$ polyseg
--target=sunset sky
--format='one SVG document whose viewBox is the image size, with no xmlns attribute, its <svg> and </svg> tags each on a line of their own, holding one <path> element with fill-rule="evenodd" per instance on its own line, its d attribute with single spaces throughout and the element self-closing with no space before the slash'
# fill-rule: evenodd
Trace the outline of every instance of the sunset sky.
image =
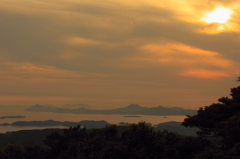
<svg viewBox="0 0 240 159">
<path fill-rule="evenodd" d="M 138 0 L 134 1 L 128 0 L 14 0 L 0 0 L 0 105 L 15 106 L 40 104 L 57 105 L 84 103 L 100 109 L 123 107 L 133 103 L 146 107 L 165 106 L 174 106 L 193 109 L 212 104 L 219 98 L 230 94 L 230 88 L 239 85 L 236 81 L 240 73 L 240 0 Z"/>
</svg>

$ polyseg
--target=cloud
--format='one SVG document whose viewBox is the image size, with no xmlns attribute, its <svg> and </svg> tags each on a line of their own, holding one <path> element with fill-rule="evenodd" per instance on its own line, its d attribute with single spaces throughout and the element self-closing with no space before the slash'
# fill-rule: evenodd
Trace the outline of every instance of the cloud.
<svg viewBox="0 0 240 159">
<path fill-rule="evenodd" d="M 68 38 L 66 41 L 67 43 L 71 45 L 86 46 L 96 45 L 100 45 L 101 43 L 100 41 L 92 40 L 79 37 L 71 37 L 73 38 Z"/>
<path fill-rule="evenodd" d="M 70 52 L 64 52 L 58 56 L 62 59 L 65 59 L 69 60 L 81 57 L 84 55 L 81 53 L 76 52 L 72 52 L 68 51 Z"/>
<path fill-rule="evenodd" d="M 122 44 L 116 43 L 105 41 L 101 40 L 103 41 L 98 40 L 88 39 L 81 37 L 68 37 L 67 39 L 66 37 L 64 41 L 63 39 L 63 43 L 64 43 L 71 46 L 76 47 L 95 47 L 93 46 L 98 47 L 116 47 Z"/>
<path fill-rule="evenodd" d="M 10 62 L 6 63 L 6 62 L 0 64 L 1 68 L 0 71 L 3 76 L 4 80 L 8 79 L 10 83 L 12 80 L 17 81 L 22 81 L 20 82 L 20 83 L 16 82 L 17 85 L 22 83 L 22 82 L 31 84 L 44 83 L 52 83 L 52 81 L 59 83 L 61 81 L 57 81 L 57 79 L 62 80 L 77 79 L 81 79 L 86 76 L 84 75 L 76 72 L 65 70 L 55 68 L 51 66 L 33 65 L 35 64 L 25 63 L 12 63 Z"/>
<path fill-rule="evenodd" d="M 161 43 L 148 44 L 141 47 L 140 49 L 144 51 L 146 55 L 147 54 L 150 54 L 150 58 L 152 55 L 152 60 L 156 62 L 165 63 L 170 63 L 179 67 L 180 66 L 197 67 L 203 68 L 210 67 L 215 67 L 223 69 L 233 69 L 234 67 L 234 62 L 225 58 L 223 58 L 221 54 L 216 52 L 204 50 L 191 46 L 186 45 L 179 43 L 163 43 L 159 42 Z"/>
<path fill-rule="evenodd" d="M 183 76 L 195 77 L 200 78 L 212 79 L 217 80 L 220 78 L 225 77 L 231 77 L 233 74 L 236 75 L 236 73 L 228 72 L 215 71 L 211 70 L 187 70 L 189 71 L 184 71 L 180 73 L 179 74 Z"/>
</svg>

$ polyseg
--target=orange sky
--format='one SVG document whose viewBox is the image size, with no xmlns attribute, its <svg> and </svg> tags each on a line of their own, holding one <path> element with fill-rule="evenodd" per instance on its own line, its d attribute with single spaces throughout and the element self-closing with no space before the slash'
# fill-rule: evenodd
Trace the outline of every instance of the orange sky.
<svg viewBox="0 0 240 159">
<path fill-rule="evenodd" d="M 236 80 L 240 73 L 240 52 L 240 6 L 239 0 L 178 0 L 141 0 L 135 1 L 119 0 L 61 0 L 57 1 L 49 0 L 0 0 L 0 75 L 0 105 L 30 105 L 37 104 L 58 105 L 84 103 L 96 108 L 114 108 L 126 106 L 133 103 L 146 107 L 165 106 L 176 106 L 186 108 L 197 109 L 202 106 L 210 105 L 222 96 L 229 96 L 230 89 L 238 84 Z"/>
</svg>

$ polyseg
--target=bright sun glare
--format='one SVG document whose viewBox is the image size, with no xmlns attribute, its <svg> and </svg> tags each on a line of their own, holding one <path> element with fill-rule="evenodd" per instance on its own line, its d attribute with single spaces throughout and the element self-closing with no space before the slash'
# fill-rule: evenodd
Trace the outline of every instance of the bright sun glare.
<svg viewBox="0 0 240 159">
<path fill-rule="evenodd" d="M 204 20 L 209 23 L 215 23 L 213 22 L 220 23 L 226 23 L 230 17 L 230 16 L 232 13 L 232 11 L 224 7 L 220 6 L 218 7 L 214 10 L 210 12 L 209 12 L 205 15 Z"/>
</svg>

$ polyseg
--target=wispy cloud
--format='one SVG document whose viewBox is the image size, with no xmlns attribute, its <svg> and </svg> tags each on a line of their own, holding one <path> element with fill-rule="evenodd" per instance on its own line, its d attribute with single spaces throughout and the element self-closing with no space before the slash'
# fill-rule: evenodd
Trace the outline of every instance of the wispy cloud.
<svg viewBox="0 0 240 159">
<path fill-rule="evenodd" d="M 100 45 L 102 42 L 101 41 L 93 40 L 88 39 L 79 37 L 73 37 L 69 38 L 66 40 L 67 44 L 81 46 L 85 46 Z"/>
<path fill-rule="evenodd" d="M 236 73 L 230 72 L 217 71 L 209 70 L 186 70 L 188 71 L 184 71 L 180 73 L 180 75 L 185 76 L 194 77 L 201 78 L 212 79 L 217 80 L 223 77 L 230 77 L 234 75 L 236 75 Z"/>
<path fill-rule="evenodd" d="M 191 67 L 198 67 L 203 68 L 210 67 L 214 66 L 215 67 L 227 69 L 233 69 L 234 67 L 234 62 L 225 58 L 219 53 L 205 50 L 190 46 L 179 43 L 161 43 L 157 44 L 155 43 L 153 44 L 147 44 L 140 48 L 142 50 L 146 53 L 144 54 L 150 54 L 149 58 L 152 58 L 152 61 L 164 63 L 170 63 L 173 65 L 177 65 L 179 68 L 179 65 L 186 67 L 186 66 Z"/>
</svg>

